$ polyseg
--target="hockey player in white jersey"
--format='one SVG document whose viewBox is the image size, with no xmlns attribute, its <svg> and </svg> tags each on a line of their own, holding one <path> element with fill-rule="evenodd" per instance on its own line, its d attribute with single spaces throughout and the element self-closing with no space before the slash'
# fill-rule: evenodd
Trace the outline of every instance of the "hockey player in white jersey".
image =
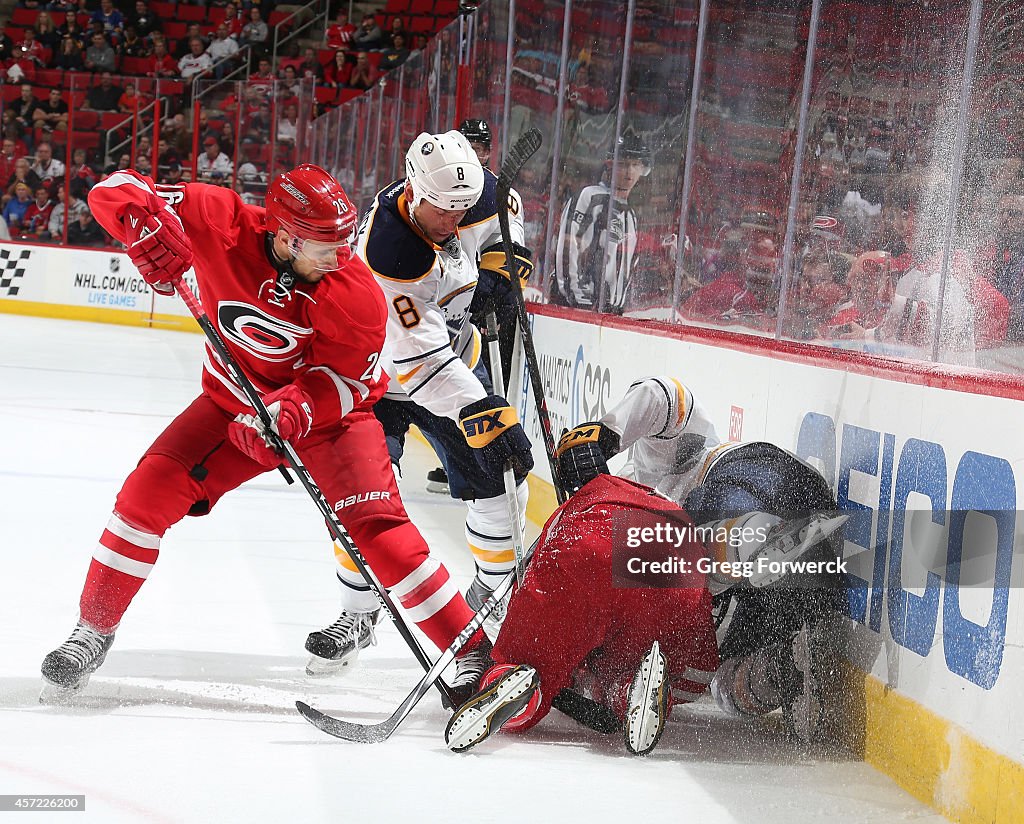
<svg viewBox="0 0 1024 824">
<path fill-rule="evenodd" d="M 511 461 L 516 474 L 519 511 L 525 513 L 527 497 L 525 477 L 533 465 L 530 443 L 512 407 L 473 371 L 481 351 L 480 334 L 470 322 L 470 309 L 481 270 L 508 277 L 497 218 L 496 177 L 485 172 L 465 137 L 456 131 L 435 135 L 423 133 L 411 144 L 406 156 L 406 175 L 379 193 L 360 227 L 356 251 L 376 276 L 389 308 L 387 335 L 394 363 L 391 385 L 374 410 L 384 429 L 394 466 L 399 465 L 408 428 L 415 423 L 440 456 L 449 480 L 451 496 L 467 502 L 466 537 L 478 570 L 466 598 L 476 610 L 515 563 L 509 507 L 503 484 L 503 468 Z M 373 641 L 373 630 L 379 606 L 346 553 L 336 547 L 343 611 L 333 626 L 310 634 L 305 648 L 313 654 L 308 670 L 312 675 L 335 670 Z M 511 223 L 519 276 L 533 268 L 523 242 L 521 220 Z"/>
<path fill-rule="evenodd" d="M 686 386 L 671 377 L 652 377 L 632 383 L 623 399 L 596 422 L 581 424 L 563 435 L 557 451 L 562 482 L 571 490 L 608 471 L 607 460 L 624 451 L 631 450 L 621 475 L 652 487 L 684 508 L 698 525 L 725 520 L 735 532 L 745 526 L 767 530 L 768 541 L 789 534 L 788 551 L 807 560 L 828 560 L 837 557 L 838 530 L 846 518 L 836 514 L 836 502 L 825 480 L 813 468 L 786 451 L 766 442 L 722 443 L 706 411 Z M 824 715 L 823 689 L 834 674 L 834 641 L 828 638 L 829 617 L 846 612 L 842 575 L 820 573 L 814 576 L 791 576 L 772 584 L 709 576 L 709 587 L 716 593 L 721 665 L 711 688 L 719 707 L 733 715 L 758 716 L 781 707 L 790 730 L 804 741 L 820 738 Z M 733 556 L 753 556 L 756 546 L 730 548 Z M 726 547 L 707 546 L 711 552 L 725 554 Z"/>
</svg>

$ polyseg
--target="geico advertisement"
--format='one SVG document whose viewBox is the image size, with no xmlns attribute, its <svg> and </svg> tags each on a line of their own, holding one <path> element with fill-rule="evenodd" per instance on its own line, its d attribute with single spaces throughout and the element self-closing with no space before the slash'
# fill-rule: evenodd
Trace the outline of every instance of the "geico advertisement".
<svg viewBox="0 0 1024 824">
<path fill-rule="evenodd" d="M 896 381 L 862 378 L 868 390 L 855 408 L 835 407 L 844 372 L 787 363 L 751 354 L 533 315 L 539 364 L 556 441 L 563 428 L 600 417 L 638 377 L 668 373 L 686 383 L 712 415 L 721 439 L 727 438 L 743 408 L 760 415 L 752 400 L 786 396 L 788 401 L 768 404 L 764 429 L 787 435 L 773 439 L 815 465 L 831 483 L 840 508 L 852 514 L 846 529 L 846 555 L 852 562 L 847 580 L 851 617 L 878 638 L 874 653 L 883 657 L 882 639 L 918 657 L 985 691 L 1007 679 L 1004 664 L 1008 628 L 1016 633 L 1017 590 L 1010 587 L 1016 543 L 1018 495 L 1014 467 L 1024 455 L 1008 453 L 1016 441 L 1003 439 L 1004 449 L 981 448 L 980 436 L 950 419 L 924 437 L 907 409 L 940 399 L 978 411 L 994 408 L 1004 417 L 992 420 L 992 427 L 1007 429 L 1005 400 L 943 392 Z M 536 450 L 538 475 L 549 478 L 526 365 L 521 363 L 513 389 Z M 927 684 L 926 675 L 911 668 L 897 681 L 901 689 L 934 695 L 936 684 Z M 744 440 L 757 439 L 759 427 L 748 426 Z"/>
</svg>

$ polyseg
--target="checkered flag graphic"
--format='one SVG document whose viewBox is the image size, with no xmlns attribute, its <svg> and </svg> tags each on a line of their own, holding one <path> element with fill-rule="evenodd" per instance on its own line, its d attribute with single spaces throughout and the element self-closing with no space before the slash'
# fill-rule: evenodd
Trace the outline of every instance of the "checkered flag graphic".
<svg viewBox="0 0 1024 824">
<path fill-rule="evenodd" d="M 25 266 L 31 254 L 31 250 L 5 247 L 0 250 L 0 296 L 14 297 L 19 293 L 20 281 L 25 272 Z"/>
</svg>

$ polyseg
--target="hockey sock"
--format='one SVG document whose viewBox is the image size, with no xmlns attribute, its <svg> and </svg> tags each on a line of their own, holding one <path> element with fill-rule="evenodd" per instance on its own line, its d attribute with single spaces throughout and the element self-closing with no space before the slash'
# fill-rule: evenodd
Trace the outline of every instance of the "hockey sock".
<svg viewBox="0 0 1024 824">
<path fill-rule="evenodd" d="M 407 615 L 439 649 L 445 649 L 465 627 L 472 617 L 473 613 L 444 566 L 437 558 L 427 557 L 419 566 L 391 588 L 390 593 L 395 597 Z"/>
<path fill-rule="evenodd" d="M 131 601 L 148 576 L 159 554 L 160 537 L 128 525 L 115 511 L 111 517 L 96 546 L 80 601 L 81 618 L 90 626 L 105 634 L 115 630 Z"/>
<path fill-rule="evenodd" d="M 515 568 L 515 560 L 508 503 L 504 494 L 491 498 L 467 501 L 468 510 L 465 529 L 466 539 L 477 566 L 477 576 L 486 588 L 493 590 L 504 576 Z M 524 482 L 516 487 L 520 513 L 525 513 L 529 490 Z"/>
</svg>

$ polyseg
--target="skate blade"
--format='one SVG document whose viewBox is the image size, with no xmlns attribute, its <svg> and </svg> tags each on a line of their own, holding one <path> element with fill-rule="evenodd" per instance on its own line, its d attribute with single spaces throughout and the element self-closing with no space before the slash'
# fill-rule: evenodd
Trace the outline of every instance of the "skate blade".
<svg viewBox="0 0 1024 824">
<path fill-rule="evenodd" d="M 445 730 L 446 745 L 454 752 L 464 752 L 487 738 L 496 729 L 523 710 L 539 683 L 536 672 L 533 668 L 525 666 L 500 679 L 461 708 L 451 719 Z"/>
<path fill-rule="evenodd" d="M 425 486 L 427 492 L 437 494 L 450 495 L 450 488 L 448 484 L 444 484 L 428 480 Z"/>
<path fill-rule="evenodd" d="M 44 679 L 39 698 L 40 705 L 59 706 L 70 704 L 78 696 L 89 682 L 89 675 L 86 675 L 75 687 L 66 687 L 58 685 Z"/>
<path fill-rule="evenodd" d="M 654 642 L 650 651 L 641 664 L 630 688 L 630 703 L 624 727 L 625 746 L 630 753 L 640 756 L 648 754 L 657 744 L 663 731 L 667 713 L 667 663 L 660 651 L 660 643 Z"/>
<path fill-rule="evenodd" d="M 822 706 L 815 689 L 814 655 L 811 649 L 810 629 L 806 624 L 795 637 L 793 643 L 793 654 L 794 666 L 803 678 L 804 689 L 791 706 L 789 718 L 792 733 L 804 744 L 809 744 L 815 741 L 818 735 Z"/>
<path fill-rule="evenodd" d="M 324 659 L 317 656 L 311 656 L 306 665 L 305 671 L 307 676 L 313 678 L 325 678 L 344 673 L 350 665 L 354 664 L 358 660 L 359 651 L 357 650 L 339 659 Z"/>
</svg>

